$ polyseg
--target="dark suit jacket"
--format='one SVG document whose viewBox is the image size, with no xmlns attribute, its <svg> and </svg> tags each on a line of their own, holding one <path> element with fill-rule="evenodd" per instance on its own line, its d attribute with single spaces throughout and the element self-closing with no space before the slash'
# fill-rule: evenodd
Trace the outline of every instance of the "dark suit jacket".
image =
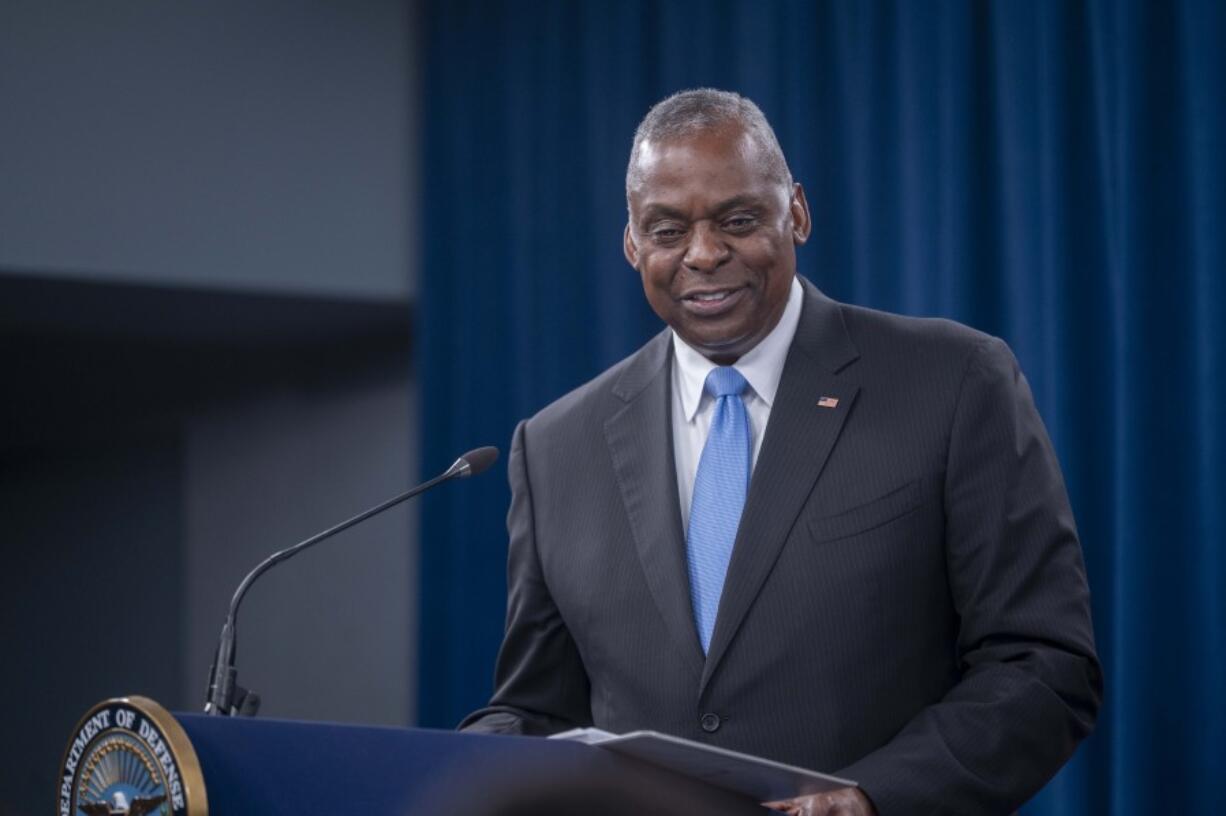
<svg viewBox="0 0 1226 816">
<path fill-rule="evenodd" d="M 490 706 L 469 716 L 462 727 L 517 733 L 547 733 L 589 723 L 616 733 L 649 728 L 858 780 L 881 814 L 1008 813 L 1039 789 L 1092 727 L 1102 692 L 1082 556 L 1060 471 L 1025 380 L 1005 343 L 952 322 L 906 318 L 836 303 L 806 283 L 801 321 L 787 359 L 748 494 L 709 651 L 704 660 L 691 609 L 671 437 L 669 332 L 663 332 L 635 354 L 539 413 L 516 429 L 509 464 L 511 486 L 508 620 Z"/>
</svg>

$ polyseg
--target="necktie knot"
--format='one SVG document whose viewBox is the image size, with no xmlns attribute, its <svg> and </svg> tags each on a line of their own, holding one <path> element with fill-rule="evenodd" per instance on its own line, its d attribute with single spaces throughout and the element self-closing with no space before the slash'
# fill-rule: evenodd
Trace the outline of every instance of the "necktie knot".
<svg viewBox="0 0 1226 816">
<path fill-rule="evenodd" d="M 742 395 L 748 385 L 746 379 L 736 368 L 729 366 L 721 366 L 712 369 L 705 380 L 704 389 L 708 394 L 717 399 L 725 396 Z"/>
</svg>

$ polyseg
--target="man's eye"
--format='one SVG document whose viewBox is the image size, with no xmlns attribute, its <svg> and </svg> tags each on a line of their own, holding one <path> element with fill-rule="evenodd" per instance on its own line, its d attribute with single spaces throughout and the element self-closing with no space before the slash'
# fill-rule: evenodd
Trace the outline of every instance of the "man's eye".
<svg viewBox="0 0 1226 816">
<path fill-rule="evenodd" d="M 724 229 L 735 232 L 742 232 L 753 228 L 757 220 L 750 216 L 735 216 L 724 221 Z"/>
<path fill-rule="evenodd" d="M 668 241 L 678 239 L 684 232 L 676 227 L 660 227 L 652 230 L 651 233 L 652 238 L 657 241 Z"/>
</svg>

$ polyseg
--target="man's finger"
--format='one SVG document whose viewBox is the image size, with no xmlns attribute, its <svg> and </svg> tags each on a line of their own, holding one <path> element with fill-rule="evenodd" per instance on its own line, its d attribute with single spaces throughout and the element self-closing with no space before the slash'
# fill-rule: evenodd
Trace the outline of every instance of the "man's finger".
<svg viewBox="0 0 1226 816">
<path fill-rule="evenodd" d="M 831 801 L 824 793 L 785 800 L 763 803 L 763 806 L 769 808 L 786 813 L 790 816 L 827 816 Z"/>
</svg>

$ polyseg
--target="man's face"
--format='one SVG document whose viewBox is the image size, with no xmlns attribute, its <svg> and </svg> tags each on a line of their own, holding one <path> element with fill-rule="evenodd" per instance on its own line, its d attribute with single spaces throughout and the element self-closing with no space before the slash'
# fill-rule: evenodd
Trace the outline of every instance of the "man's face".
<svg viewBox="0 0 1226 816">
<path fill-rule="evenodd" d="M 647 299 L 655 312 L 686 342 L 717 364 L 728 365 L 750 350 L 776 326 L 786 304 L 795 270 L 795 247 L 807 239 L 811 222 L 801 185 L 788 186 L 768 173 L 759 145 L 739 127 L 731 126 L 668 142 L 643 144 L 639 152 L 637 181 L 629 190 L 629 221 L 623 238 L 627 260 L 640 273 Z"/>
</svg>

